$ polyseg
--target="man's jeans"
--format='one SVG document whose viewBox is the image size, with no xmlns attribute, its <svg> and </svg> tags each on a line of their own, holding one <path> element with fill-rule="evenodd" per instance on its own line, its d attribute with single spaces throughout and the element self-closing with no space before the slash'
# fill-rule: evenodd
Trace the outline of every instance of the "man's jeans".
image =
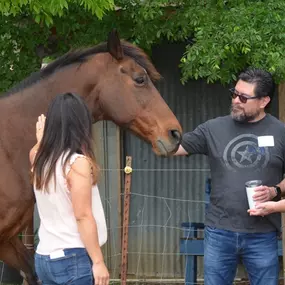
<svg viewBox="0 0 285 285">
<path fill-rule="evenodd" d="M 251 285 L 274 285 L 278 284 L 279 268 L 278 251 L 277 236 L 277 232 L 263 233 L 240 233 L 222 230 L 210 227 L 205 227 L 204 252 L 204 273 L 205 285 L 229 285 L 233 284 L 239 259 L 241 259 L 246 269 Z"/>
<path fill-rule="evenodd" d="M 36 272 L 43 285 L 55 285 L 59 284 L 82 285 L 94 285 L 94 282 L 92 270 L 92 263 L 88 255 L 86 250 L 83 248 L 76 248 L 72 249 L 64 249 L 64 254 L 65 256 L 57 258 L 51 258 L 50 255 L 43 255 L 35 254 L 35 262 Z"/>
</svg>

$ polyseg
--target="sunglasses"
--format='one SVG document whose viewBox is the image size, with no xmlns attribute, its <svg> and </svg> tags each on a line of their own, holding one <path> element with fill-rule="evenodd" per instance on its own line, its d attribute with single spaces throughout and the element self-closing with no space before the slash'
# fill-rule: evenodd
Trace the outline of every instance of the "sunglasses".
<svg viewBox="0 0 285 285">
<path fill-rule="evenodd" d="M 228 90 L 231 92 L 231 98 L 234 99 L 238 97 L 239 97 L 240 102 L 243 103 L 247 103 L 247 100 L 256 99 L 261 97 L 255 96 L 251 96 L 243 94 L 238 94 L 236 90 L 233 88 L 232 88 Z"/>
</svg>

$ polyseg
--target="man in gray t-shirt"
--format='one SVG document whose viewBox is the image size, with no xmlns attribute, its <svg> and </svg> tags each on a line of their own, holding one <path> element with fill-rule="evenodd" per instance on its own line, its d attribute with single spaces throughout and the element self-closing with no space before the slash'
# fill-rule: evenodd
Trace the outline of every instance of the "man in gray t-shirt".
<svg viewBox="0 0 285 285">
<path fill-rule="evenodd" d="M 279 267 L 277 249 L 277 235 L 280 230 L 280 215 L 276 213 L 264 217 L 258 216 L 249 216 L 248 211 L 248 204 L 245 187 L 245 182 L 252 180 L 261 180 L 263 185 L 256 188 L 254 199 L 256 203 L 274 200 L 279 200 L 285 191 L 283 177 L 285 162 L 285 128 L 283 123 L 265 112 L 265 108 L 270 102 L 274 93 L 274 84 L 271 75 L 264 71 L 256 69 L 249 69 L 241 74 L 235 88 L 231 89 L 232 98 L 231 115 L 210 120 L 198 126 L 193 132 L 185 133 L 176 155 L 203 154 L 209 156 L 212 182 L 212 188 L 210 202 L 206 217 L 204 271 L 205 285 L 223 285 L 232 284 L 235 276 L 238 260 L 241 256 L 248 273 L 251 285 L 271 285 L 278 283 Z"/>
</svg>

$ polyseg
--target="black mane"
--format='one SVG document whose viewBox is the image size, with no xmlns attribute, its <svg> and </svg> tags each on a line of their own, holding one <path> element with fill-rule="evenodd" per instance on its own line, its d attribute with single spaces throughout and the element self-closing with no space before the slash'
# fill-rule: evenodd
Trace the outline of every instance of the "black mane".
<svg viewBox="0 0 285 285">
<path fill-rule="evenodd" d="M 77 50 L 69 52 L 49 64 L 44 68 L 37 72 L 33 73 L 28 77 L 13 87 L 4 94 L 1 97 L 10 95 L 14 93 L 18 92 L 34 84 L 56 72 L 60 69 L 67 66 L 74 64 L 79 64 L 83 63 L 88 60 L 89 57 L 96 54 L 108 52 L 107 43 L 103 43 L 91 48 Z M 123 49 L 124 55 L 128 56 L 132 58 L 148 72 L 151 78 L 155 80 L 159 78 L 158 74 L 154 67 L 148 58 L 142 50 L 135 46 L 121 40 L 121 44 Z"/>
</svg>

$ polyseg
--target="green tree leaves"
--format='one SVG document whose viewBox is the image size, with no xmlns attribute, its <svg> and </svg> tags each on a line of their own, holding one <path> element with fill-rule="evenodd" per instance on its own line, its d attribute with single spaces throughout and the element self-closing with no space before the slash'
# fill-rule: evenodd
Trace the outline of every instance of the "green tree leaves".
<svg viewBox="0 0 285 285">
<path fill-rule="evenodd" d="M 203 12 L 207 17 L 199 16 L 199 22 L 193 23 L 194 29 L 194 39 L 193 44 L 187 46 L 181 65 L 183 73 L 182 81 L 185 82 L 190 78 L 205 78 L 210 82 L 218 80 L 225 83 L 231 81 L 235 74 L 246 66 L 250 65 L 266 69 L 274 73 L 275 79 L 280 82 L 285 79 L 285 68 L 284 64 L 285 46 L 285 42 L 281 40 L 284 36 L 285 30 L 285 20 L 282 16 L 285 11 L 285 1 L 242 1 L 234 3 L 236 1 L 223 1 L 228 2 L 222 9 L 215 5 L 211 5 L 204 7 Z"/>
<path fill-rule="evenodd" d="M 0 7 L 0 11 L 6 16 L 10 15 L 14 16 L 22 12 L 22 9 L 26 6 L 33 15 L 37 23 L 40 23 L 41 20 L 45 21 L 47 25 L 52 24 L 54 16 L 62 16 L 66 12 L 67 12 L 70 4 L 73 4 L 81 6 L 87 11 L 88 11 L 95 15 L 101 20 L 103 16 L 107 11 L 114 9 L 114 0 L 1 0 Z"/>
<path fill-rule="evenodd" d="M 285 0 L 279 0 L 168 0 L 116 0 L 78 0 L 1 0 L 0 5 L 1 16 L 0 21 L 1 40 L 0 45 L 0 60 L 1 90 L 5 90 L 34 71 L 39 69 L 42 59 L 46 56 L 54 58 L 71 49 L 93 45 L 106 40 L 107 35 L 112 28 L 118 28 L 121 37 L 133 42 L 150 52 L 152 46 L 159 43 L 164 39 L 171 41 L 184 41 L 188 43 L 185 52 L 181 57 L 182 82 L 186 83 L 190 79 L 204 78 L 209 82 L 219 81 L 225 83 L 235 80 L 238 73 L 247 66 L 254 66 L 266 69 L 272 72 L 277 82 L 285 81 Z"/>
</svg>

